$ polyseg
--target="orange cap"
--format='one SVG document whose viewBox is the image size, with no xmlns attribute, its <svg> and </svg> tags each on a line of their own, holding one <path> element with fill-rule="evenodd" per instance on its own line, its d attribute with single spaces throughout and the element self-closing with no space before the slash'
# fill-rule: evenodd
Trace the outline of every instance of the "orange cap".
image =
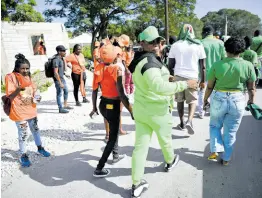
<svg viewBox="0 0 262 198">
<path fill-rule="evenodd" d="M 96 41 L 95 43 L 95 47 L 99 47 L 100 46 L 100 42 Z"/>
<path fill-rule="evenodd" d="M 104 63 L 109 63 L 109 64 L 113 63 L 116 58 L 118 53 L 118 49 L 114 46 L 111 44 L 106 44 L 108 45 L 103 45 L 100 49 L 100 56 Z"/>
<path fill-rule="evenodd" d="M 123 47 L 123 46 L 128 47 L 130 42 L 130 40 L 129 36 L 128 36 L 124 34 L 121 35 L 121 36 L 117 38 L 117 40 L 120 46 Z"/>
</svg>

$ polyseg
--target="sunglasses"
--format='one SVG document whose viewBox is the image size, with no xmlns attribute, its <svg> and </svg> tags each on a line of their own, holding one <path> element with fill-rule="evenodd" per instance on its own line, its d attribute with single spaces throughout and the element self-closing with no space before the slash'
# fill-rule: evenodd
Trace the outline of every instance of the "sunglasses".
<svg viewBox="0 0 262 198">
<path fill-rule="evenodd" d="M 146 43 L 149 43 L 147 44 L 153 45 L 160 44 L 160 41 L 162 41 L 158 38 L 154 40 Z"/>
</svg>

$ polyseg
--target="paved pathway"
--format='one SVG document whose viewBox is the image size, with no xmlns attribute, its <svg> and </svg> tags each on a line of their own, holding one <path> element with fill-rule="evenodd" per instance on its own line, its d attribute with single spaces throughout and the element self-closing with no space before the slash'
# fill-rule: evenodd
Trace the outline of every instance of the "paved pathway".
<svg viewBox="0 0 262 198">
<path fill-rule="evenodd" d="M 91 110 L 91 104 L 85 104 L 81 107 L 76 107 L 68 114 L 64 115 L 58 114 L 55 98 L 55 90 L 53 86 L 43 95 L 43 101 L 38 108 L 39 125 L 45 147 L 52 152 L 53 156 L 49 159 L 43 158 L 35 154 L 36 149 L 33 142 L 32 135 L 29 139 L 29 151 L 33 164 L 30 168 L 20 168 L 17 162 L 18 155 L 17 134 L 14 123 L 8 120 L 2 123 L 1 129 L 2 177 L 2 198 L 9 198 L 19 197 L 28 198 L 44 198 L 48 197 L 59 198 L 99 198 L 130 197 L 131 175 L 131 157 L 133 148 L 135 133 L 134 123 L 127 112 L 123 112 L 123 119 L 124 129 L 133 132 L 129 135 L 120 137 L 120 151 L 128 156 L 113 167 L 110 163 L 105 166 L 111 168 L 111 175 L 106 178 L 96 178 L 92 176 L 94 169 L 105 145 L 103 141 L 105 134 L 102 116 L 98 116 L 92 120 L 88 115 Z M 153 135 L 145 170 L 145 179 L 149 182 L 150 187 L 143 197 L 148 198 L 228 198 L 262 198 L 262 121 L 255 121 L 248 111 L 243 119 L 238 135 L 232 162 L 229 167 L 223 167 L 216 163 L 212 163 L 206 160 L 209 150 L 208 117 L 202 120 L 195 118 L 194 125 L 197 133 L 191 137 L 186 133 L 174 129 L 172 135 L 175 152 L 180 155 L 181 160 L 172 173 L 163 173 L 163 157 L 155 135 Z M 257 91 L 257 103 L 262 107 L 262 88 Z M 70 104 L 74 106 L 72 88 L 72 84 L 69 79 L 70 90 L 69 97 Z M 177 113 L 174 109 L 174 127 L 178 122 Z M 89 73 L 89 90 L 92 81 Z"/>
</svg>

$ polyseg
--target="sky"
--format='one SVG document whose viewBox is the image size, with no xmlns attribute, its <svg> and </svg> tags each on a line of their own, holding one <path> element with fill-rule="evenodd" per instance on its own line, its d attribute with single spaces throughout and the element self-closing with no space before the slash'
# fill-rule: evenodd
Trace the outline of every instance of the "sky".
<svg viewBox="0 0 262 198">
<path fill-rule="evenodd" d="M 258 15 L 261 19 L 262 21 L 262 0 L 197 0 L 197 2 L 195 8 L 195 14 L 196 14 L 198 18 L 202 18 L 204 16 L 210 11 L 217 11 L 221 9 L 226 8 L 241 9 L 246 10 L 254 14 Z M 52 5 L 45 5 L 45 1 L 43 0 L 36 0 L 37 4 L 36 10 L 40 12 L 42 12 L 46 9 L 51 8 L 55 8 L 54 2 Z M 62 19 L 58 18 L 53 21 L 54 22 L 62 22 L 62 23 L 66 21 L 66 19 Z"/>
</svg>

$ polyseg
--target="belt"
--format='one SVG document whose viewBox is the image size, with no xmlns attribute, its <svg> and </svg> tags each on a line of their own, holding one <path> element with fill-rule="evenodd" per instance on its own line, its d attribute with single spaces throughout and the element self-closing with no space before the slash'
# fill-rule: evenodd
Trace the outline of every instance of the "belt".
<svg viewBox="0 0 262 198">
<path fill-rule="evenodd" d="M 243 92 L 240 90 L 229 90 L 231 91 L 227 90 L 215 90 L 215 91 L 227 93 L 232 93 Z"/>
</svg>

